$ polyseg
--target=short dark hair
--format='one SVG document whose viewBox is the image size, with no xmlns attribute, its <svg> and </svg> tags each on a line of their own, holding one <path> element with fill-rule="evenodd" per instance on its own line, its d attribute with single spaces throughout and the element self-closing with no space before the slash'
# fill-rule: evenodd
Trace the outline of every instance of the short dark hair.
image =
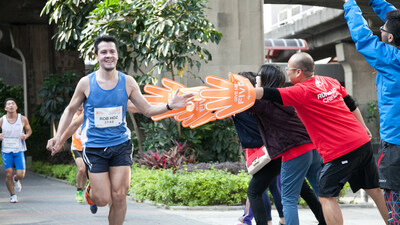
<svg viewBox="0 0 400 225">
<path fill-rule="evenodd" d="M 95 39 L 94 46 L 94 51 L 97 56 L 98 52 L 98 45 L 102 42 L 113 42 L 115 44 L 117 51 L 118 49 L 118 42 L 115 37 L 107 35 L 104 35 L 100 36 Z"/>
<path fill-rule="evenodd" d="M 10 101 L 14 101 L 14 102 L 18 107 L 18 105 L 15 99 L 13 98 L 6 98 L 4 102 L 4 107 L 6 107 L 7 102 Z"/>
<path fill-rule="evenodd" d="M 261 67 L 257 75 L 261 77 L 261 86 L 263 87 L 267 87 L 276 88 L 283 87 L 286 81 L 286 77 L 280 67 L 274 64 L 266 64 L 262 66 Z"/>
<path fill-rule="evenodd" d="M 256 82 L 256 74 L 252 72 L 242 72 L 238 73 L 238 74 L 244 77 L 248 78 L 252 85 L 255 86 Z"/>
<path fill-rule="evenodd" d="M 386 27 L 389 33 L 391 33 L 394 37 L 394 42 L 396 46 L 400 46 L 400 10 L 393 10 L 386 13 L 386 18 L 387 22 L 386 23 Z"/>
</svg>

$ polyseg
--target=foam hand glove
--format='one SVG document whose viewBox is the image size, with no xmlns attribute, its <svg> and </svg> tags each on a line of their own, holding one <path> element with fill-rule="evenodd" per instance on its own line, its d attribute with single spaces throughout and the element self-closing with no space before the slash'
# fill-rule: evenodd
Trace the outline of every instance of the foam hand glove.
<svg viewBox="0 0 400 225">
<path fill-rule="evenodd" d="M 254 104 L 256 97 L 256 93 L 255 89 L 251 83 L 248 79 L 242 76 L 235 74 L 229 73 L 229 81 L 219 77 L 211 76 L 207 76 L 205 82 L 210 86 L 215 88 L 208 88 L 200 90 L 200 97 L 211 100 L 206 103 L 205 108 L 209 111 L 216 111 L 215 115 L 217 119 L 222 119 L 241 112 L 249 108 Z"/>
<path fill-rule="evenodd" d="M 149 84 L 144 87 L 144 91 L 150 95 L 143 95 L 149 103 L 154 105 L 159 104 L 165 104 L 173 97 L 174 93 L 176 93 L 178 89 L 180 90 L 178 94 L 183 95 L 190 93 L 195 93 L 194 99 L 191 101 L 200 101 L 201 99 L 199 95 L 199 89 L 193 88 L 187 88 L 183 85 L 175 81 L 166 78 L 162 78 L 161 82 L 164 87 L 165 88 Z M 171 110 L 159 115 L 150 117 L 155 121 L 174 116 L 178 115 L 186 111 L 186 110 L 190 110 L 194 108 L 193 104 L 192 102 L 189 106 Z"/>
<path fill-rule="evenodd" d="M 164 87 L 165 88 L 157 86 L 148 84 L 144 86 L 144 91 L 150 95 L 143 95 L 147 101 L 151 104 L 155 105 L 160 104 L 166 104 L 176 91 L 181 88 L 185 88 L 185 86 L 179 83 L 169 79 L 163 78 L 161 82 Z M 155 121 L 157 121 L 165 118 L 174 116 L 184 112 L 186 110 L 184 106 L 183 108 L 170 110 L 162 114 L 156 116 L 150 117 Z"/>
<path fill-rule="evenodd" d="M 205 109 L 205 104 L 211 100 L 208 99 L 202 99 L 199 101 L 194 101 L 194 107 L 192 111 L 187 110 L 187 111 L 174 117 L 177 121 L 182 122 L 182 126 L 185 127 L 189 127 L 192 129 L 212 121 L 216 120 L 214 113 Z"/>
</svg>

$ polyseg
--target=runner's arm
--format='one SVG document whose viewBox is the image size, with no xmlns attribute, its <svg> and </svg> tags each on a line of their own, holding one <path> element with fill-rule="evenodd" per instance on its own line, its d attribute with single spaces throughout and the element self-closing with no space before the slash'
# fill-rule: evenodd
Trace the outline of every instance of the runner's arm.
<svg viewBox="0 0 400 225">
<path fill-rule="evenodd" d="M 127 107 L 127 111 L 131 113 L 138 113 L 139 111 L 131 101 L 132 100 L 128 100 Z"/>
<path fill-rule="evenodd" d="M 68 127 L 61 136 L 60 138 L 60 142 L 63 143 L 75 133 L 78 128 L 82 125 L 84 116 L 84 113 L 81 113 Z"/>
<path fill-rule="evenodd" d="M 58 138 L 62 137 L 61 136 L 71 123 L 73 116 L 77 110 L 84 101 L 86 97 L 85 94 L 85 90 L 89 86 L 89 82 L 88 77 L 83 77 L 78 83 L 74 93 L 69 104 L 65 109 L 60 119 L 58 130 L 56 136 Z"/>
<path fill-rule="evenodd" d="M 2 128 L 1 130 L 3 119 L 3 117 L 1 117 L 0 120 L 0 127 L 1 131 L 0 136 L 0 141 L 2 141 L 4 137 L 4 133 L 2 133 Z"/>
<path fill-rule="evenodd" d="M 166 104 L 156 105 L 151 105 L 143 96 L 136 81 L 130 76 L 126 76 L 128 96 L 139 112 L 143 113 L 145 116 L 149 117 L 157 115 L 164 113 L 168 111 Z M 182 95 L 178 95 L 178 92 L 175 92 L 174 96 L 167 103 L 170 109 L 176 109 L 184 107 L 188 105 L 191 100 L 193 100 L 193 94 L 191 93 Z"/>
<path fill-rule="evenodd" d="M 59 123 L 58 130 L 57 134 L 52 139 L 48 140 L 46 148 L 52 152 L 51 154 L 52 156 L 56 154 L 61 148 L 64 143 L 65 142 L 60 142 L 60 140 L 61 136 L 68 127 L 72 120 L 73 116 L 77 110 L 81 105 L 85 99 L 86 98 L 85 91 L 90 91 L 89 88 L 89 81 L 87 76 L 81 79 L 78 83 L 74 93 L 69 104 L 64 111 L 62 115 Z"/>
<path fill-rule="evenodd" d="M 25 134 L 21 134 L 21 138 L 24 140 L 25 140 L 31 136 L 32 132 L 32 130 L 28 120 L 27 117 L 23 116 L 22 115 L 22 119 L 24 130 L 25 130 Z"/>
</svg>

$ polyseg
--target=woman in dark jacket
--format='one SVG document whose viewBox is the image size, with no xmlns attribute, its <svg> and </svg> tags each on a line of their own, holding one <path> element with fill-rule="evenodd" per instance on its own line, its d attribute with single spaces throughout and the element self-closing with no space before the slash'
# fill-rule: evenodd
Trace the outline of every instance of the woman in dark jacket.
<svg viewBox="0 0 400 225">
<path fill-rule="evenodd" d="M 286 186 L 286 195 L 282 189 L 282 196 L 290 195 L 290 198 L 298 198 L 305 177 L 306 175 L 315 191 L 318 186 L 317 179 L 322 161 L 309 137 L 307 132 L 303 124 L 292 106 L 282 106 L 271 101 L 261 100 L 256 100 L 256 104 L 246 112 L 253 113 L 258 121 L 258 125 L 263 142 L 268 151 L 272 160 L 252 177 L 248 189 L 248 196 L 257 225 L 267 225 L 266 213 L 262 198 L 262 194 L 272 181 L 281 171 L 281 165 L 282 161 L 290 163 L 294 159 L 298 157 L 305 157 L 301 159 L 302 164 L 301 173 L 296 178 L 296 183 L 291 182 L 289 186 L 292 185 L 296 187 L 288 187 L 287 177 L 281 175 L 282 183 L 282 188 Z M 257 76 L 257 85 L 259 86 L 276 88 L 284 86 L 286 77 L 278 66 L 270 65 L 263 65 Z M 296 211 L 291 210 L 287 211 L 284 203 L 284 216 L 287 224 L 298 224 L 297 209 L 297 201 L 296 203 Z M 319 211 L 317 217 L 321 225 L 324 223 L 321 206 L 317 201 Z M 286 174 L 292 175 L 286 171 Z M 291 213 L 296 215 L 288 215 Z"/>
</svg>

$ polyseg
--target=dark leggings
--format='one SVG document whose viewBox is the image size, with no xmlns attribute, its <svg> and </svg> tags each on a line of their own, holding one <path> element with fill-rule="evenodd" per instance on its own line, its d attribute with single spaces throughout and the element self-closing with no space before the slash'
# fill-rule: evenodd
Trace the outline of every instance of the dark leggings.
<svg viewBox="0 0 400 225">
<path fill-rule="evenodd" d="M 304 180 L 301 190 L 300 195 L 305 201 L 315 216 L 319 223 L 319 225 L 326 225 L 322 209 L 322 207 L 316 195 L 307 182 Z"/>
<path fill-rule="evenodd" d="M 274 179 L 280 174 L 281 164 L 281 158 L 272 160 L 259 171 L 255 174 L 253 176 L 250 182 L 247 193 L 255 220 L 257 225 L 268 225 L 267 219 L 267 215 L 265 206 L 262 197 L 263 193 Z"/>
<path fill-rule="evenodd" d="M 278 182 L 278 177 L 274 178 L 268 188 L 273 198 L 273 201 L 276 207 L 276 209 L 278 212 L 280 218 L 284 217 L 283 213 L 283 209 L 281 197 L 281 193 L 280 182 Z M 267 192 L 265 191 L 263 194 L 263 198 L 266 208 L 268 222 L 272 220 L 271 211 L 271 202 Z"/>
</svg>

